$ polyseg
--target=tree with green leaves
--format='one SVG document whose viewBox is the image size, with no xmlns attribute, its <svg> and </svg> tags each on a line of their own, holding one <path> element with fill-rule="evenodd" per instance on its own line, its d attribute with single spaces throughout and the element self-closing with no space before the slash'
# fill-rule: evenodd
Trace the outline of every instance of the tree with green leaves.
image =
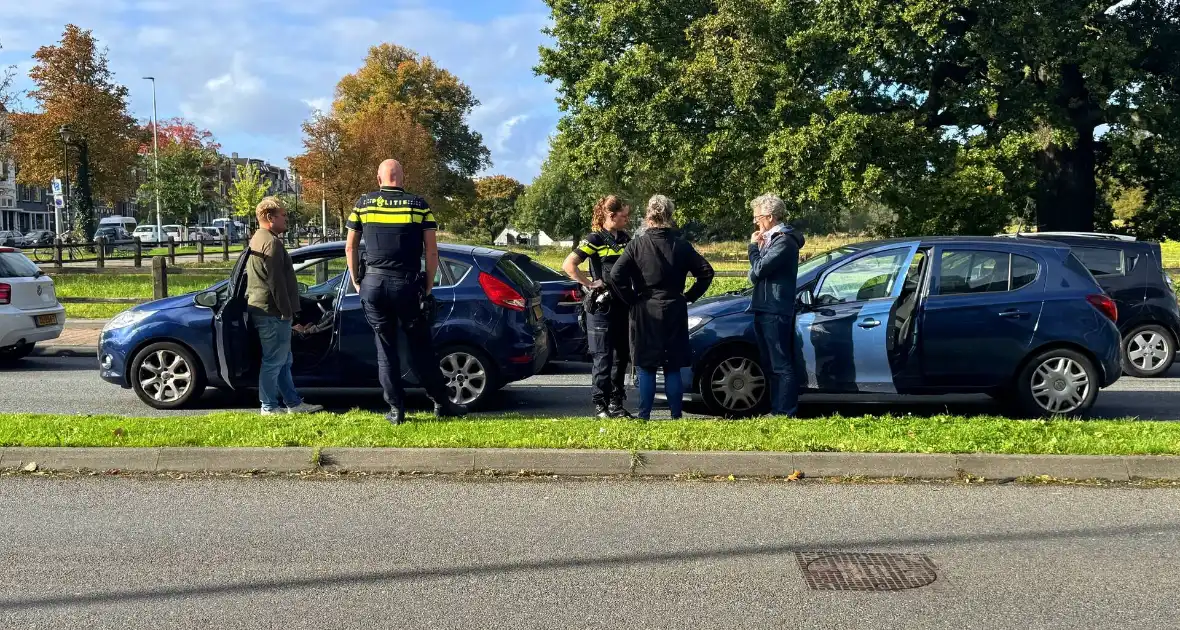
<svg viewBox="0 0 1180 630">
<path fill-rule="evenodd" d="M 525 189 L 517 199 L 513 220 L 514 225 L 519 229 L 529 232 L 543 231 L 554 237 L 571 237 L 576 241 L 589 230 L 594 200 L 607 191 L 595 191 L 595 183 L 577 175 L 573 170 L 567 149 L 560 142 L 551 142 L 550 151 L 537 177 Z"/>
<path fill-rule="evenodd" d="M 736 233 L 747 230 L 745 200 L 770 190 L 790 201 L 792 214 L 820 225 L 861 202 L 883 206 L 896 215 L 894 232 L 989 232 L 1003 227 L 1014 216 L 1048 229 L 1091 230 L 1101 199 L 1097 182 L 1112 168 L 1113 145 L 1148 134 L 1153 140 L 1124 149 L 1148 164 L 1180 131 L 1175 119 L 1180 69 L 1180 4 L 1173 0 L 1123 3 L 1071 0 L 1046 3 L 1029 0 L 816 0 L 808 3 L 771 0 L 547 0 L 553 15 L 554 47 L 543 49 L 538 71 L 556 84 L 565 117 L 558 128 L 580 170 L 615 177 L 629 185 L 669 193 L 689 218 Z M 1150 191 L 1162 185 L 1159 173 L 1144 165 L 1134 171 Z"/>
<path fill-rule="evenodd" d="M 485 237 L 494 238 L 511 223 L 515 210 L 517 201 L 524 189 L 523 185 L 513 178 L 502 175 L 494 175 L 474 180 L 474 199 L 455 204 L 455 216 L 447 225 L 448 229 L 460 234 L 474 234 Z"/>
<path fill-rule="evenodd" d="M 239 165 L 229 191 L 230 204 L 236 217 L 254 218 L 257 206 L 269 191 L 269 183 L 263 178 L 259 169 L 252 162 L 244 165 Z"/>
<path fill-rule="evenodd" d="M 159 167 L 157 180 L 155 157 L 150 144 L 146 142 L 140 150 L 142 170 L 148 174 L 138 191 L 138 205 L 151 223 L 154 223 L 157 185 L 163 220 L 170 223 L 194 223 L 202 212 L 216 214 L 219 201 L 219 189 L 217 180 L 220 157 L 218 153 L 219 146 L 209 131 L 200 129 L 181 119 L 173 119 L 162 124 L 159 130 Z M 144 135 L 150 137 L 150 129 Z"/>
</svg>

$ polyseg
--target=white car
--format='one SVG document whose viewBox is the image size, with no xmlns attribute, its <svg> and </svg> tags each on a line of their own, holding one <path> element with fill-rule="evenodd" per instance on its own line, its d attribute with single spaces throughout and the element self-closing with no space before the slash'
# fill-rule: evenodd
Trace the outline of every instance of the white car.
<svg viewBox="0 0 1180 630">
<path fill-rule="evenodd" d="M 0 248 L 0 362 L 18 360 L 31 354 L 36 343 L 58 338 L 62 333 L 65 322 L 65 309 L 57 300 L 53 281 L 22 253 L 12 248 Z"/>
<path fill-rule="evenodd" d="M 164 239 L 160 237 L 160 233 L 157 229 L 155 225 L 139 225 L 132 234 L 132 237 L 138 239 L 141 243 L 156 244 L 163 242 Z"/>
</svg>

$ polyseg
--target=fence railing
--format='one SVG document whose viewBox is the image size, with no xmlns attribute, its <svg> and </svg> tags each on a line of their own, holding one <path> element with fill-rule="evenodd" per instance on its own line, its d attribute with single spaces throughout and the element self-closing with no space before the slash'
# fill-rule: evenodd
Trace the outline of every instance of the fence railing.
<svg viewBox="0 0 1180 630">
<path fill-rule="evenodd" d="M 150 272 L 140 268 L 109 268 L 63 267 L 53 270 L 52 275 L 58 276 L 63 275 L 146 275 L 150 273 L 152 277 L 153 297 L 147 298 L 112 297 L 106 298 L 76 297 L 58 297 L 59 302 L 63 304 L 112 304 L 135 305 L 169 297 L 168 276 L 191 274 L 195 275 L 209 273 L 205 270 L 170 266 L 166 257 L 156 256 L 151 259 Z"/>
<path fill-rule="evenodd" d="M 14 246 L 39 264 L 51 264 L 56 268 L 64 268 L 68 265 L 76 266 L 92 264 L 95 269 L 108 268 L 107 263 L 118 261 L 130 261 L 133 267 L 143 267 L 144 259 L 159 255 L 165 256 L 171 265 L 176 265 L 178 258 L 196 261 L 199 265 L 211 260 L 229 261 L 231 253 L 240 253 L 246 246 L 247 240 L 232 240 L 224 236 L 220 239 L 196 239 L 182 240 L 171 238 L 161 243 L 143 242 L 137 239 L 111 241 L 100 238 L 86 242 L 68 242 L 59 240 L 51 243 Z M 324 237 L 291 237 L 284 239 L 289 247 L 299 247 L 325 241 Z"/>
</svg>

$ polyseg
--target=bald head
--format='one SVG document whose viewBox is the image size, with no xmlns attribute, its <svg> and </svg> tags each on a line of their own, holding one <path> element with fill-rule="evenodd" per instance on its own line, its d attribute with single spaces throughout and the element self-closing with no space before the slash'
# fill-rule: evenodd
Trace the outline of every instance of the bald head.
<svg viewBox="0 0 1180 630">
<path fill-rule="evenodd" d="M 379 185 L 385 187 L 402 187 L 404 180 L 404 173 L 402 165 L 397 160 L 391 159 L 387 159 L 381 163 L 378 169 L 378 177 Z"/>
</svg>

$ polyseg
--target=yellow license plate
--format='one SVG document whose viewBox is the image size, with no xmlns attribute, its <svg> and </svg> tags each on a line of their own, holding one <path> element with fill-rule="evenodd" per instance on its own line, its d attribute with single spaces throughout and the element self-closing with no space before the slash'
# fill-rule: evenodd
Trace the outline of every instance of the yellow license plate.
<svg viewBox="0 0 1180 630">
<path fill-rule="evenodd" d="M 57 314 L 47 314 L 45 315 L 40 315 L 36 316 L 36 324 L 41 327 L 48 326 L 52 326 L 58 323 Z"/>
</svg>

